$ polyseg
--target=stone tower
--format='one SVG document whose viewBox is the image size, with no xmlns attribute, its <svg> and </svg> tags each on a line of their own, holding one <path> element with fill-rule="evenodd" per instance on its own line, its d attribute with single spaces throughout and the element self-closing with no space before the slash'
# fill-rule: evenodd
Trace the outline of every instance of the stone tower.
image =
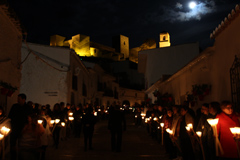
<svg viewBox="0 0 240 160">
<path fill-rule="evenodd" d="M 115 48 L 116 52 L 122 53 L 125 56 L 121 58 L 123 58 L 124 59 L 129 58 L 129 38 L 123 35 L 117 35 L 119 36 L 114 36 L 112 39 L 112 47 Z"/>
<path fill-rule="evenodd" d="M 172 46 L 171 45 L 170 40 L 170 36 L 168 32 L 162 32 L 161 34 L 160 32 L 160 37 L 159 48 L 168 47 Z"/>
</svg>

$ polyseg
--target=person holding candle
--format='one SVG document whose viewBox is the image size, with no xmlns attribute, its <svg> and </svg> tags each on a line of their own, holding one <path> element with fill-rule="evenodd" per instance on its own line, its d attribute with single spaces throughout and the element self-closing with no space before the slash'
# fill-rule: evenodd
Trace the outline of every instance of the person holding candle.
<svg viewBox="0 0 240 160">
<path fill-rule="evenodd" d="M 35 160 L 39 160 L 40 154 L 41 140 L 40 138 L 43 134 L 45 130 L 42 124 L 38 124 L 37 119 L 37 117 L 34 112 L 32 114 L 28 116 L 28 122 L 24 127 L 21 133 L 21 135 L 18 142 L 19 150 L 19 160 L 24 160 L 28 159 Z"/>
<path fill-rule="evenodd" d="M 217 128 L 217 132 L 223 151 L 223 153 L 220 153 L 219 158 L 222 160 L 235 160 L 239 159 L 236 143 L 230 130 L 230 128 L 235 127 L 239 127 L 240 125 L 240 123 L 238 117 L 234 111 L 233 110 L 232 103 L 229 101 L 223 101 L 221 104 L 221 108 L 222 112 L 215 117 L 219 119 L 218 121 Z"/>
<path fill-rule="evenodd" d="M 52 135 L 51 131 L 50 130 L 48 122 L 50 119 L 51 118 L 46 115 L 47 110 L 45 109 L 41 109 L 40 114 L 40 118 L 42 121 L 42 123 L 41 123 L 45 130 L 43 134 L 42 134 L 40 138 L 41 138 L 41 158 L 39 159 L 44 160 L 45 160 L 45 156 L 46 150 L 49 144 L 49 140 Z"/>
<path fill-rule="evenodd" d="M 87 114 L 83 115 L 82 122 L 83 127 L 84 141 L 84 150 L 87 151 L 87 146 L 89 146 L 89 150 L 93 150 L 92 145 L 92 141 L 94 129 L 94 125 L 95 125 L 97 120 L 96 119 L 96 118 L 93 113 L 93 109 L 90 105 L 87 109 L 86 107 L 86 113 Z"/>
<path fill-rule="evenodd" d="M 180 109 L 180 113 L 182 117 L 179 120 L 176 128 L 175 135 L 175 136 L 179 136 L 179 142 L 181 150 L 181 152 L 183 160 L 195 160 L 194 150 L 190 135 L 186 129 L 187 124 L 191 124 L 191 126 L 194 126 L 194 117 L 190 116 L 192 115 L 188 113 L 188 106 L 183 105 Z"/>
<path fill-rule="evenodd" d="M 27 98 L 25 94 L 22 93 L 18 95 L 17 103 L 12 106 L 9 113 L 8 118 L 12 119 L 11 120 L 11 125 L 10 142 L 10 146 L 11 160 L 16 160 L 17 158 L 17 147 L 16 145 L 22 131 L 22 130 L 24 127 L 28 122 L 28 115 L 30 115 L 32 111 L 32 108 L 26 104 L 26 100 Z"/>
<path fill-rule="evenodd" d="M 58 149 L 59 143 L 60 134 L 61 128 L 61 124 L 59 123 L 55 123 L 54 125 L 55 127 L 52 134 L 53 134 L 54 145 L 56 149 Z M 60 104 L 58 103 L 56 103 L 53 108 L 53 110 L 52 117 L 50 117 L 54 120 L 57 119 L 61 119 L 62 117 L 62 113 L 60 109 Z"/>
<path fill-rule="evenodd" d="M 120 106 L 119 104 L 115 105 L 117 104 L 113 105 L 113 108 L 109 115 L 108 128 L 110 130 L 111 134 L 111 145 L 112 151 L 121 152 L 122 138 L 122 132 L 125 131 L 126 131 L 126 122 L 124 112 L 120 110 Z"/>
<path fill-rule="evenodd" d="M 173 151 L 174 151 L 174 147 L 172 142 L 170 138 L 171 135 L 167 132 L 164 132 L 164 143 L 166 151 L 169 155 L 169 156 L 171 160 L 174 156 Z M 171 108 L 167 108 L 167 114 L 165 119 L 164 120 L 164 126 L 165 130 L 167 129 L 171 129 L 172 127 L 173 116 L 173 112 Z"/>
</svg>

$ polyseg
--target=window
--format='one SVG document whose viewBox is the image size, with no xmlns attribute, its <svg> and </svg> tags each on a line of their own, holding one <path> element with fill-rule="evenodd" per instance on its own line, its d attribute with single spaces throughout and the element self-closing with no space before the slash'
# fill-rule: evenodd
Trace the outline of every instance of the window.
<svg viewBox="0 0 240 160">
<path fill-rule="evenodd" d="M 78 80 L 77 76 L 73 75 L 72 80 L 72 89 L 74 90 L 78 90 L 78 85 L 77 84 Z"/>
</svg>

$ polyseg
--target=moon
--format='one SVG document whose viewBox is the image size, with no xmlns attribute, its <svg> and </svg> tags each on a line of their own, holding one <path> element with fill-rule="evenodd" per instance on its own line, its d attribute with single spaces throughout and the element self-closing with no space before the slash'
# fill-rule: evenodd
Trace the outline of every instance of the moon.
<svg viewBox="0 0 240 160">
<path fill-rule="evenodd" d="M 196 2 L 193 1 L 189 3 L 189 7 L 190 9 L 194 9 L 196 6 Z"/>
</svg>

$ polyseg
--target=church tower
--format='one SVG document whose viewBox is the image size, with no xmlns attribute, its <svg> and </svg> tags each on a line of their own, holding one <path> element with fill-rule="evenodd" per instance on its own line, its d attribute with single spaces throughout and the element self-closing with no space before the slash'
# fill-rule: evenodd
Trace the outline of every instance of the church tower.
<svg viewBox="0 0 240 160">
<path fill-rule="evenodd" d="M 172 46 L 171 45 L 170 40 L 170 36 L 168 32 L 162 32 L 161 34 L 160 32 L 160 37 L 159 48 L 168 47 Z"/>
<path fill-rule="evenodd" d="M 117 35 L 119 36 L 114 36 L 112 39 L 112 47 L 115 48 L 116 52 L 118 52 L 124 54 L 124 58 L 123 56 L 124 59 L 129 58 L 129 38 L 123 35 Z"/>
</svg>

